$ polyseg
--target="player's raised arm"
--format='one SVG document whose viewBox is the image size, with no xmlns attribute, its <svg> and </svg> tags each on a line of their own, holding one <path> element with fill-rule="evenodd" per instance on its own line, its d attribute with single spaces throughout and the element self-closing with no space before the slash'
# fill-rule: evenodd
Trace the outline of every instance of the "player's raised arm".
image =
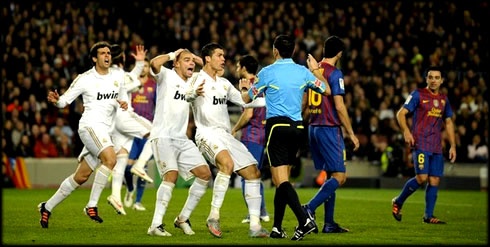
<svg viewBox="0 0 490 247">
<path fill-rule="evenodd" d="M 163 66 L 166 62 L 175 60 L 175 59 L 184 49 L 181 48 L 173 52 L 171 52 L 167 54 L 160 55 L 150 60 L 151 71 L 156 74 L 157 74 L 160 72 L 161 66 Z"/>
<path fill-rule="evenodd" d="M 317 80 L 321 81 L 321 84 L 317 81 L 314 82 L 314 86 L 312 89 L 326 96 L 331 95 L 331 90 L 329 85 L 321 72 L 320 72 L 318 63 L 314 57 L 310 54 L 308 54 L 307 64 L 309 69 L 314 76 L 315 76 Z"/>
</svg>

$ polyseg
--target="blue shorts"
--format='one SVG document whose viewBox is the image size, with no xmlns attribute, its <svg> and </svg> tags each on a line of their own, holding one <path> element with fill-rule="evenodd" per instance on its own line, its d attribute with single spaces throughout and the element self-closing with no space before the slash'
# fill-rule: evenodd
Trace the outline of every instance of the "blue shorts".
<svg viewBox="0 0 490 247">
<path fill-rule="evenodd" d="M 146 138 L 143 139 L 135 137 L 129 154 L 129 159 L 132 160 L 137 160 L 142 151 L 145 144 L 147 140 Z"/>
<path fill-rule="evenodd" d="M 342 132 L 340 127 L 318 126 L 309 126 L 309 143 L 315 167 L 318 170 L 324 170 L 328 172 L 346 172 L 345 163 L 346 155 Z"/>
<path fill-rule="evenodd" d="M 262 168 L 262 164 L 264 155 L 264 145 L 252 142 L 243 142 L 243 143 L 247 148 L 248 150 L 258 162 L 257 167 L 260 170 Z"/>
<path fill-rule="evenodd" d="M 444 169 L 443 159 L 443 155 L 435 153 L 427 152 L 420 150 L 414 150 L 412 153 L 415 170 L 415 174 L 428 174 L 429 176 L 433 176 L 442 177 Z"/>
</svg>

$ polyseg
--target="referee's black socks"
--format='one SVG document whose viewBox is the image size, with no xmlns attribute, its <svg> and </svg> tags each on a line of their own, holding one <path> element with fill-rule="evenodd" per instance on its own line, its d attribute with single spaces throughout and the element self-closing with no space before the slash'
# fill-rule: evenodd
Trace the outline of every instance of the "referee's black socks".
<svg viewBox="0 0 490 247">
<path fill-rule="evenodd" d="M 274 201 L 274 227 L 281 229 L 282 222 L 285 211 L 286 204 L 288 204 L 294 213 L 298 221 L 300 228 L 306 223 L 306 216 L 302 209 L 298 196 L 296 192 L 289 181 L 287 181 L 280 184 L 280 185 L 276 190 Z"/>
</svg>

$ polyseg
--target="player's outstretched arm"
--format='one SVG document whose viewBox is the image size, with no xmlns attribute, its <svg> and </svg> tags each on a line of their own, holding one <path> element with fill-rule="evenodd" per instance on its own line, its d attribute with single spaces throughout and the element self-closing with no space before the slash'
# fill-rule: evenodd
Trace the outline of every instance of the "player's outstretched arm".
<svg viewBox="0 0 490 247">
<path fill-rule="evenodd" d="M 152 71 L 156 74 L 158 74 L 160 71 L 161 66 L 167 62 L 170 61 L 174 60 L 183 50 L 182 48 L 172 52 L 171 52 L 167 54 L 160 55 L 152 59 L 151 58 L 150 64 Z"/>
<path fill-rule="evenodd" d="M 47 97 L 48 101 L 54 104 L 59 108 L 63 108 L 68 105 L 72 103 L 75 99 L 85 91 L 85 88 L 83 87 L 84 83 L 79 82 L 85 79 L 80 79 L 84 76 L 79 75 L 70 85 L 68 89 L 64 94 L 60 96 L 57 91 L 58 90 L 48 92 L 48 96 Z"/>
</svg>

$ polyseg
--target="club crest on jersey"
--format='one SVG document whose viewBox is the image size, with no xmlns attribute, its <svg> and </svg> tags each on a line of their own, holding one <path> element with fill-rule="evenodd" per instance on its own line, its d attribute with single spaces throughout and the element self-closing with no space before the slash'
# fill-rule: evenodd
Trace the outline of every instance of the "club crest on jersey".
<svg viewBox="0 0 490 247">
<path fill-rule="evenodd" d="M 425 104 L 429 102 L 429 100 L 422 100 L 422 104 L 423 103 Z"/>
<path fill-rule="evenodd" d="M 118 87 L 119 85 L 120 84 L 116 81 L 114 81 L 114 86 Z"/>
<path fill-rule="evenodd" d="M 107 139 L 103 138 L 102 142 L 105 143 L 107 142 Z"/>
<path fill-rule="evenodd" d="M 433 102 L 434 106 L 437 107 L 439 106 L 439 103 L 437 99 L 436 98 Z"/>
<path fill-rule="evenodd" d="M 154 91 L 153 87 L 148 87 L 147 90 L 149 93 L 153 92 Z M 178 85 L 177 86 L 178 88 Z"/>
<path fill-rule="evenodd" d="M 227 86 L 225 85 L 223 85 L 224 90 L 227 90 Z"/>
<path fill-rule="evenodd" d="M 445 100 L 441 100 L 442 107 L 443 106 L 445 106 Z"/>
</svg>

